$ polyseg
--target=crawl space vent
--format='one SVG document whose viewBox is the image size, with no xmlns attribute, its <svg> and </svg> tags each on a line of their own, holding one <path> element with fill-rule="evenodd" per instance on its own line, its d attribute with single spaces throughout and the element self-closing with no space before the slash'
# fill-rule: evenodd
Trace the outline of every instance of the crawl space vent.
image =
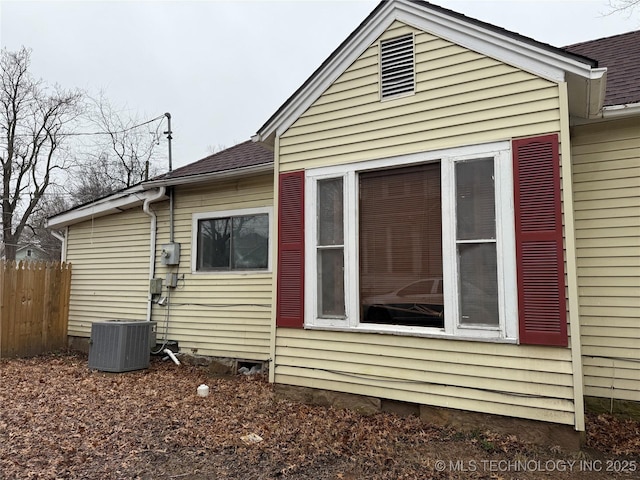
<svg viewBox="0 0 640 480">
<path fill-rule="evenodd" d="M 415 88 L 414 61 L 414 39 L 413 34 L 409 34 L 383 41 L 380 44 L 380 66 L 381 98 L 386 99 L 409 93 L 413 93 Z"/>
<path fill-rule="evenodd" d="M 150 345 L 153 341 L 155 330 L 156 322 L 138 321 L 130 321 L 112 320 L 114 321 L 96 322 L 92 323 L 88 365 L 90 369 L 111 372 L 123 372 L 148 368 L 150 356 Z"/>
</svg>

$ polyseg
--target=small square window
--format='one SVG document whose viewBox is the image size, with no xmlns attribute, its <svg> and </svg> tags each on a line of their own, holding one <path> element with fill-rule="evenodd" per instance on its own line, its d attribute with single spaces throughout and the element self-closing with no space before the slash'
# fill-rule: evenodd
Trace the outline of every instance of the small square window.
<svg viewBox="0 0 640 480">
<path fill-rule="evenodd" d="M 267 270 L 269 262 L 269 213 L 258 213 L 254 214 L 221 216 L 214 218 L 197 218 L 197 249 L 195 271 L 202 271 Z"/>
</svg>

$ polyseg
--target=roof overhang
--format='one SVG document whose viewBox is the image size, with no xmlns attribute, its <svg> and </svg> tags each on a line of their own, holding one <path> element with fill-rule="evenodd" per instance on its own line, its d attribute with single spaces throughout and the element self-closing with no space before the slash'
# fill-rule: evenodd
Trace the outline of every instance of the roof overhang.
<svg viewBox="0 0 640 480">
<path fill-rule="evenodd" d="M 354 61 L 395 21 L 399 21 L 457 44 L 557 83 L 568 82 L 570 114 L 586 118 L 598 117 L 602 109 L 606 79 L 606 68 L 595 68 L 595 63 L 583 58 L 472 19 L 429 3 L 406 0 L 394 0 L 380 3 L 367 19 L 354 31 L 305 83 L 258 131 L 252 139 L 273 146 L 275 137 L 285 132 Z"/>
<path fill-rule="evenodd" d="M 138 185 L 121 191 L 104 198 L 62 213 L 52 217 L 47 220 L 47 228 L 58 229 L 87 220 L 104 216 L 124 211 L 142 205 L 147 198 L 151 198 L 155 192 L 149 190 L 145 191 L 141 185 Z"/>
<path fill-rule="evenodd" d="M 217 172 L 213 172 L 204 174 L 198 174 L 181 177 L 161 179 L 145 182 L 142 184 L 142 188 L 146 190 L 162 186 L 171 186 L 188 185 L 204 183 L 220 180 L 226 180 L 239 177 L 245 177 L 269 173 L 273 173 L 274 165 L 272 161 L 268 163 Z"/>
<path fill-rule="evenodd" d="M 134 186 L 88 204 L 73 209 L 47 219 L 47 228 L 58 229 L 87 220 L 121 212 L 142 205 L 145 200 L 153 198 L 159 187 L 200 184 L 270 173 L 273 173 L 273 162 L 269 163 L 223 171 L 150 181 Z M 161 200 L 169 198 L 166 194 Z"/>
</svg>

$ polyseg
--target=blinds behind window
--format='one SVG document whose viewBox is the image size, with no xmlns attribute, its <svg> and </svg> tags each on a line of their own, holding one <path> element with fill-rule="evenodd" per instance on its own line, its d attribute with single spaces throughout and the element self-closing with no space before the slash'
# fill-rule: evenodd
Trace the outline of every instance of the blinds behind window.
<svg viewBox="0 0 640 480">
<path fill-rule="evenodd" d="M 442 239 L 440 162 L 417 166 L 362 173 L 359 174 L 360 210 L 360 298 L 362 303 L 369 297 L 388 294 L 419 280 L 429 278 L 442 278 Z"/>
</svg>

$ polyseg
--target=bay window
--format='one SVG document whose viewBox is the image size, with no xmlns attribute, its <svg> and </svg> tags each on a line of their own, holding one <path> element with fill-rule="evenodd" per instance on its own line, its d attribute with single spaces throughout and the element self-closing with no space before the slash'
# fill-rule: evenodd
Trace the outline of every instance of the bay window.
<svg viewBox="0 0 640 480">
<path fill-rule="evenodd" d="M 461 148 L 306 171 L 306 243 L 309 248 L 306 256 L 305 323 L 307 327 L 348 329 L 436 336 L 450 336 L 515 341 L 517 329 L 512 167 L 509 142 Z"/>
</svg>

